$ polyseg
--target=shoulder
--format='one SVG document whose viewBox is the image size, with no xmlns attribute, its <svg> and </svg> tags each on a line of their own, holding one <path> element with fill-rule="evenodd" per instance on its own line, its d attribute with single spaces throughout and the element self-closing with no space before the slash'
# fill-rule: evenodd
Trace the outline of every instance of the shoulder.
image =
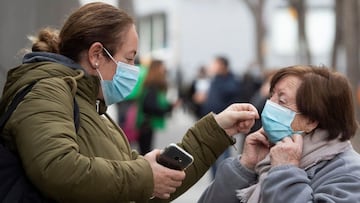
<svg viewBox="0 0 360 203">
<path fill-rule="evenodd" d="M 64 97 L 68 95 L 71 95 L 71 88 L 68 82 L 62 78 L 56 77 L 50 77 L 52 78 L 47 78 L 39 80 L 34 86 L 31 92 L 34 94 L 40 94 L 46 96 L 53 96 L 57 97 L 60 96 Z"/>
<path fill-rule="evenodd" d="M 322 168 L 318 168 L 319 174 L 315 176 L 317 176 L 321 174 L 328 177 L 333 176 L 351 176 L 359 180 L 360 182 L 360 156 L 357 152 L 352 149 L 350 149 L 338 155 L 333 159 L 325 164 Z M 318 165 L 321 166 L 321 164 Z"/>
<path fill-rule="evenodd" d="M 56 77 L 51 77 L 53 78 L 48 78 L 42 79 L 36 82 L 36 83 L 32 88 L 30 92 L 24 97 L 23 101 L 20 105 L 24 111 L 35 111 L 42 112 L 55 111 L 72 112 L 73 96 L 71 88 L 69 84 L 64 79 Z"/>
<path fill-rule="evenodd" d="M 332 162 L 333 162 L 335 166 L 337 162 L 339 165 L 338 169 L 342 169 L 350 173 L 355 173 L 359 175 L 360 178 L 360 155 L 355 150 L 351 149 L 350 149 L 338 155 Z"/>
</svg>

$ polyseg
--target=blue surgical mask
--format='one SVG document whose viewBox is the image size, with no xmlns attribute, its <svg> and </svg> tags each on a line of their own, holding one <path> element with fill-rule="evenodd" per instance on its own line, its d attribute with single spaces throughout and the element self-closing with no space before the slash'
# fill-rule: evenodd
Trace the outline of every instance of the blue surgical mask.
<svg viewBox="0 0 360 203">
<path fill-rule="evenodd" d="M 97 70 L 100 77 L 101 81 L 102 90 L 105 102 L 107 106 L 124 100 L 132 91 L 136 85 L 138 80 L 139 72 L 139 68 L 136 66 L 121 62 L 120 61 L 116 62 L 115 60 L 105 48 L 103 48 L 109 56 L 117 65 L 116 71 L 114 76 L 112 80 L 104 80 L 101 75 L 97 68 Z"/>
<path fill-rule="evenodd" d="M 269 100 L 267 100 L 262 112 L 261 117 L 262 125 L 265 132 L 270 142 L 275 144 L 277 142 L 288 136 L 292 136 L 294 134 L 300 134 L 303 132 L 301 131 L 294 131 L 291 126 L 291 124 L 293 121 L 297 113 L 291 110 L 280 105 Z"/>
</svg>

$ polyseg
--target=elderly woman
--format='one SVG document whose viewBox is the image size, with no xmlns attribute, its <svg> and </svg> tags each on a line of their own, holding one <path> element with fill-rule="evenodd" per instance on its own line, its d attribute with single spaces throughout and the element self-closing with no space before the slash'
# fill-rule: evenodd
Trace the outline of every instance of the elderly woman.
<svg viewBox="0 0 360 203">
<path fill-rule="evenodd" d="M 270 89 L 271 97 L 266 103 L 261 116 L 263 128 L 256 132 L 247 136 L 242 155 L 236 158 L 230 158 L 223 162 L 213 182 L 202 195 L 199 202 L 264 202 L 268 203 L 303 202 L 326 202 L 347 203 L 360 202 L 360 156 L 353 149 L 349 139 L 354 136 L 357 129 L 357 123 L 355 119 L 353 99 L 350 85 L 345 77 L 324 67 L 294 66 L 281 69 L 273 76 Z"/>
</svg>

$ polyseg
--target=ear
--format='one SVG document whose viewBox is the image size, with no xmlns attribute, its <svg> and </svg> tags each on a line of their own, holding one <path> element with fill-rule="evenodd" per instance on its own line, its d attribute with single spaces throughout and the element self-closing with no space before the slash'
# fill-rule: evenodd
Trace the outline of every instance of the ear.
<svg viewBox="0 0 360 203">
<path fill-rule="evenodd" d="M 92 44 L 88 50 L 88 59 L 90 62 L 90 63 L 94 70 L 95 69 L 99 67 L 104 57 L 103 54 L 103 47 L 101 43 L 100 42 L 96 42 Z"/>
<path fill-rule="evenodd" d="M 313 120 L 307 119 L 306 123 L 305 132 L 308 133 L 312 131 L 318 126 L 319 122 L 315 120 Z"/>
</svg>

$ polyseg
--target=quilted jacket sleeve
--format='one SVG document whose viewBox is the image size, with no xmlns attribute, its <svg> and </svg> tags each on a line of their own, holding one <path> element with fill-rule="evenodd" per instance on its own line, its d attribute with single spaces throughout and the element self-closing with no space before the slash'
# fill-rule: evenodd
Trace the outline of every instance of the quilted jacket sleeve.
<svg viewBox="0 0 360 203">
<path fill-rule="evenodd" d="M 206 172 L 210 167 L 216 160 L 218 156 L 222 154 L 231 144 L 235 143 L 216 122 L 214 118 L 212 113 L 209 113 L 188 130 L 182 140 L 182 142 L 177 144 L 188 152 L 194 157 L 194 161 L 192 165 L 186 169 L 186 177 L 181 186 L 182 187 L 177 188 L 176 192 L 172 194 L 170 200 L 165 200 L 153 199 L 152 202 L 168 202 L 176 198 L 182 194 L 198 181 Z"/>
</svg>

